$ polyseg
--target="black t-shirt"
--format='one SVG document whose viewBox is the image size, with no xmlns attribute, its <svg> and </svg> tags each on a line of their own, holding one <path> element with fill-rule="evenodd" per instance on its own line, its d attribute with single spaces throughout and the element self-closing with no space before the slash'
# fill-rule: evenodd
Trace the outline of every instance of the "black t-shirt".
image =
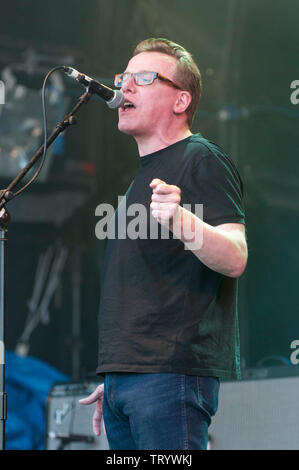
<svg viewBox="0 0 299 470">
<path fill-rule="evenodd" d="M 203 204 L 203 221 L 213 226 L 228 223 L 245 223 L 242 205 L 243 188 L 239 174 L 233 162 L 219 146 L 205 139 L 198 133 L 151 154 L 140 158 L 141 165 L 130 187 L 114 215 L 115 239 L 109 239 L 108 243 L 102 283 L 99 319 L 99 356 L 97 373 L 116 372 L 140 372 L 145 373 L 168 372 L 231 378 L 240 378 L 240 360 L 237 303 L 237 279 L 225 276 L 208 268 L 170 232 L 161 227 L 151 215 L 150 207 L 152 191 L 149 185 L 153 178 L 157 178 L 181 188 L 181 205 L 191 204 L 190 209 L 194 213 L 196 204 Z M 125 213 L 132 214 L 125 219 L 130 237 L 125 237 L 123 227 L 118 222 Z M 159 227 L 158 238 L 151 239 L 152 229 L 152 219 Z M 138 218 L 141 212 L 134 204 L 141 204 L 146 210 L 147 217 Z M 133 237 L 134 230 L 139 236 Z"/>
</svg>

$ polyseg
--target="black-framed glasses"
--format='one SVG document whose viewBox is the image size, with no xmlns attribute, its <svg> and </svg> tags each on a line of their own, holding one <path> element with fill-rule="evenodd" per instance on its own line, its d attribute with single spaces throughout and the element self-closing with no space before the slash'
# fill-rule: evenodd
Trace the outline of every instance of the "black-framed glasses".
<svg viewBox="0 0 299 470">
<path fill-rule="evenodd" d="M 167 83 L 175 88 L 179 89 L 181 88 L 171 80 L 156 72 L 144 71 L 143 72 L 131 73 L 127 72 L 114 75 L 114 86 L 120 88 L 122 84 L 132 76 L 134 77 L 135 84 L 140 86 L 151 85 L 155 79 L 159 79 Z"/>
</svg>

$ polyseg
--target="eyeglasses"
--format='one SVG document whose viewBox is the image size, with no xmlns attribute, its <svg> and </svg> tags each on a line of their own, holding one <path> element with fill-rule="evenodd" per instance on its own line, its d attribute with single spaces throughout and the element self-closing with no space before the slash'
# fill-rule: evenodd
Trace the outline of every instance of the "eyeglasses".
<svg viewBox="0 0 299 470">
<path fill-rule="evenodd" d="M 114 85 L 119 88 L 123 85 L 122 84 L 132 76 L 134 77 L 135 84 L 143 86 L 147 85 L 151 85 L 155 79 L 159 79 L 167 83 L 175 88 L 180 89 L 180 87 L 170 80 L 158 73 L 154 72 L 144 71 L 145 72 L 131 73 L 127 72 L 114 75 Z"/>
</svg>

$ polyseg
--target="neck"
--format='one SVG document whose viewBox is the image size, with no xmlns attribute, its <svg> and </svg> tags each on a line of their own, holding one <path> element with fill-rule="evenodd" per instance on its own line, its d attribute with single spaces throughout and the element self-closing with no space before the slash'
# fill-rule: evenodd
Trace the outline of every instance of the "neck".
<svg viewBox="0 0 299 470">
<path fill-rule="evenodd" d="M 140 157 L 153 153 L 169 146 L 192 135 L 192 132 L 187 127 L 173 133 L 166 132 L 144 137 L 138 136 L 134 136 L 137 143 Z"/>
</svg>

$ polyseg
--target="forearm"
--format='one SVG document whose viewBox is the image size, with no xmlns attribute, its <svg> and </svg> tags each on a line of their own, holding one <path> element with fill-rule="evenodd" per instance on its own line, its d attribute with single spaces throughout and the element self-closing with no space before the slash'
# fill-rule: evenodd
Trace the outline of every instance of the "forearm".
<svg viewBox="0 0 299 470">
<path fill-rule="evenodd" d="M 191 250 L 200 261 L 213 270 L 230 277 L 240 277 L 245 268 L 247 260 L 247 247 L 243 237 L 238 230 L 227 232 L 204 222 L 194 214 L 179 206 L 175 216 L 170 224 L 169 228 L 174 234 L 178 238 L 185 244 L 186 248 Z"/>
</svg>

